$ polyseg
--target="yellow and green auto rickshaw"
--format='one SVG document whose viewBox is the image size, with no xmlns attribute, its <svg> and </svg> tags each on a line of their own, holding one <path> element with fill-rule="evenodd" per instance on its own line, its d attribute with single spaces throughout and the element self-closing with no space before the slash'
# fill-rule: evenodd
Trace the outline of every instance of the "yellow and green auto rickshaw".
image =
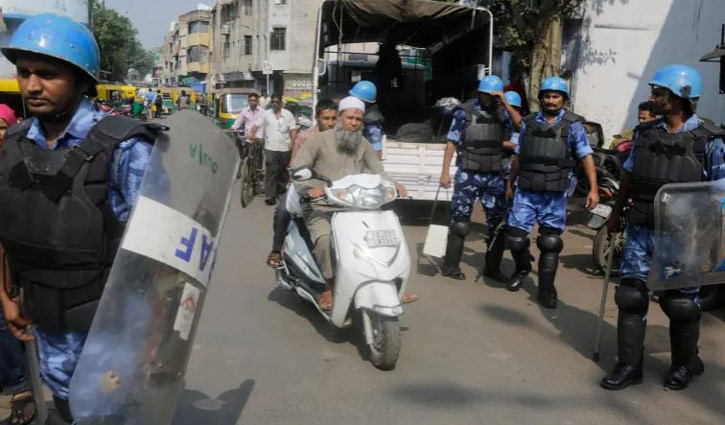
<svg viewBox="0 0 725 425">
<path fill-rule="evenodd" d="M 243 108 L 248 105 L 248 98 L 251 93 L 256 93 L 256 89 L 246 88 L 226 88 L 214 91 L 214 115 L 217 125 L 223 129 L 228 129 L 234 122 Z"/>
<path fill-rule="evenodd" d="M 97 84 L 97 93 L 98 91 L 97 99 L 112 105 L 120 104 L 130 102 L 130 99 L 135 99 L 137 94 L 136 86 L 106 83 Z"/>
<path fill-rule="evenodd" d="M 13 79 L 0 79 L 0 103 L 8 105 L 9 107 L 13 109 L 17 118 L 26 118 L 24 103 L 18 85 L 17 80 Z"/>
</svg>

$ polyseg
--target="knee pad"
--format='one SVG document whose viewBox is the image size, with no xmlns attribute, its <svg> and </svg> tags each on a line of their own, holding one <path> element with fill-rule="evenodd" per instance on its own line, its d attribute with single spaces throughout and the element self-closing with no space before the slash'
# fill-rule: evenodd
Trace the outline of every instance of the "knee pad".
<svg viewBox="0 0 725 425">
<path fill-rule="evenodd" d="M 451 233 L 464 239 L 470 232 L 470 221 L 460 221 L 458 222 L 454 222 L 450 227 Z"/>
<path fill-rule="evenodd" d="M 530 241 L 528 237 L 528 233 L 521 229 L 513 227 L 507 227 L 506 232 L 506 244 L 507 248 L 514 252 L 518 252 L 526 250 L 530 246 Z"/>
<path fill-rule="evenodd" d="M 540 234 L 537 238 L 537 246 L 541 251 L 543 253 L 555 253 L 557 254 L 561 252 L 563 248 L 563 241 L 559 235 L 559 234 L 546 233 Z"/>
<path fill-rule="evenodd" d="M 621 311 L 625 313 L 643 315 L 647 312 L 649 304 L 649 297 L 647 292 L 643 283 L 639 281 L 630 279 L 624 279 L 616 290 L 615 295 L 615 302 Z"/>
<path fill-rule="evenodd" d="M 695 295 L 684 294 L 674 291 L 667 291 L 662 297 L 660 303 L 663 310 L 673 323 L 695 323 L 699 321 L 701 313 L 701 308 L 695 300 Z"/>
</svg>

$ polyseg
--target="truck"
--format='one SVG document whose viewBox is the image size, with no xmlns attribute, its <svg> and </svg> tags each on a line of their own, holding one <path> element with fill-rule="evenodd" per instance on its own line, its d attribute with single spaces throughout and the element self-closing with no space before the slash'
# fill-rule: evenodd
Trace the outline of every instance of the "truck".
<svg viewBox="0 0 725 425">
<path fill-rule="evenodd" d="M 323 98 L 340 99 L 346 96 L 354 84 L 362 80 L 372 81 L 378 86 L 378 104 L 385 118 L 384 128 L 383 161 L 386 172 L 395 180 L 405 185 L 413 200 L 433 200 L 436 196 L 452 109 L 435 105 L 442 99 L 456 99 L 461 102 L 474 97 L 479 80 L 490 74 L 493 55 L 493 15 L 487 8 L 421 0 L 324 0 L 319 8 L 313 72 L 313 101 Z"/>
</svg>

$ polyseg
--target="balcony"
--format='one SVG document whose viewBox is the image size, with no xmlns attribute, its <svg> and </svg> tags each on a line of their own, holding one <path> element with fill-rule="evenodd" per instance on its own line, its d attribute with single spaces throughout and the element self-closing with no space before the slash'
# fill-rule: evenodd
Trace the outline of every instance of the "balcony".
<svg viewBox="0 0 725 425">
<path fill-rule="evenodd" d="M 187 73 L 199 73 L 208 74 L 210 71 L 210 64 L 207 62 L 188 62 L 186 68 Z"/>
<path fill-rule="evenodd" d="M 186 46 L 189 47 L 199 45 L 206 46 L 210 46 L 210 33 L 193 33 L 186 36 Z"/>
</svg>

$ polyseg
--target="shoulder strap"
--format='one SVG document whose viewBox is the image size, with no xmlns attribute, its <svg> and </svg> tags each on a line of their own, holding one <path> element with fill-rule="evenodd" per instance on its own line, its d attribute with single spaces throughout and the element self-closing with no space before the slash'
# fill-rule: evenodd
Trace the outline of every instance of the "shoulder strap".
<svg viewBox="0 0 725 425">
<path fill-rule="evenodd" d="M 709 140 L 715 138 L 721 137 L 725 137 L 725 130 L 711 122 L 705 121 L 701 121 L 699 127 L 692 132 L 696 132 L 702 136 Z"/>
<path fill-rule="evenodd" d="M 105 152 L 110 155 L 111 151 L 122 142 L 135 137 L 143 137 L 151 143 L 155 141 L 156 135 L 161 131 L 168 131 L 168 127 L 154 123 L 144 123 L 124 116 L 107 116 L 97 123 L 91 130 L 86 138 L 79 144 L 70 149 L 65 162 L 56 175 L 46 186 L 44 192 L 53 202 L 58 202 L 71 186 L 75 177 L 85 163 L 93 160 L 98 153 Z"/>
<path fill-rule="evenodd" d="M 522 118 L 526 126 L 529 127 L 536 123 L 536 113 L 530 113 L 530 114 Z"/>
<path fill-rule="evenodd" d="M 34 180 L 22 157 L 22 152 L 20 148 L 20 143 L 25 139 L 34 119 L 26 119 L 20 123 L 12 126 L 7 130 L 5 140 L 4 149 L 8 158 L 10 168 L 8 178 L 13 185 L 21 189 L 25 189 L 33 184 Z"/>
<path fill-rule="evenodd" d="M 569 111 L 565 111 L 564 115 L 562 117 L 562 122 L 566 122 L 569 124 L 571 124 L 575 122 L 581 122 L 585 121 L 584 117 Z"/>
</svg>

